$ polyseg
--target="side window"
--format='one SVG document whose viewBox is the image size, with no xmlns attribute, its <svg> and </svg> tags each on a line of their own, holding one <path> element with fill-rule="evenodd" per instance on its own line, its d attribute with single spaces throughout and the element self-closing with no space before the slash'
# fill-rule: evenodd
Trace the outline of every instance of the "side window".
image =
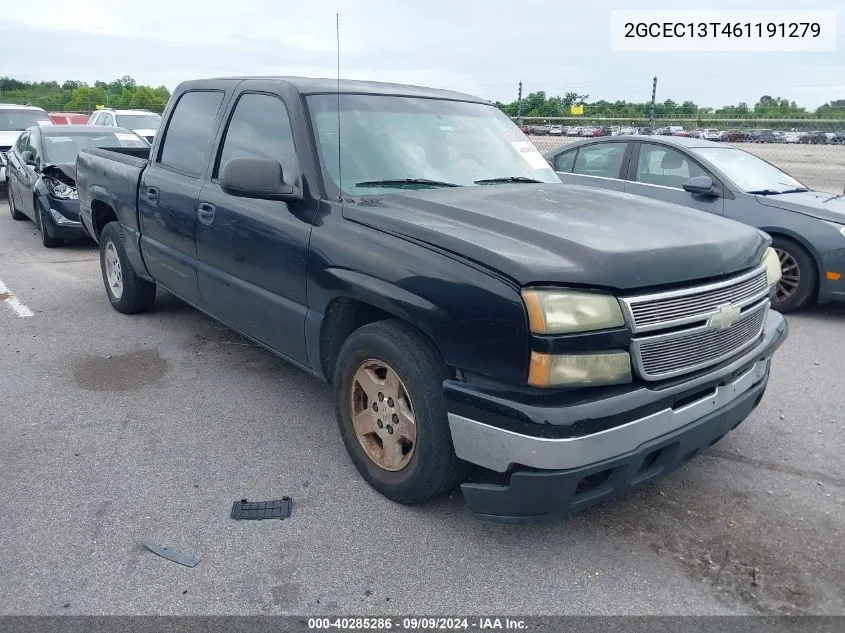
<svg viewBox="0 0 845 633">
<path fill-rule="evenodd" d="M 181 96 L 168 122 L 159 159 L 160 164 L 176 169 L 192 176 L 200 176 L 205 168 L 209 147 L 213 139 L 215 128 L 214 123 L 224 95 L 222 91 L 191 91 Z"/>
<path fill-rule="evenodd" d="M 579 150 L 573 168 L 573 173 L 594 176 L 618 179 L 626 149 L 628 144 L 615 142 L 582 147 Z"/>
<path fill-rule="evenodd" d="M 560 172 L 571 172 L 577 152 L 577 149 L 556 156 L 554 162 L 554 170 Z"/>
<path fill-rule="evenodd" d="M 30 132 L 25 149 L 31 152 L 33 159 L 37 162 L 39 157 L 38 146 L 38 138 L 36 132 Z"/>
<path fill-rule="evenodd" d="M 217 178 L 224 165 L 233 158 L 260 158 L 277 160 L 283 166 L 283 173 L 298 168 L 290 120 L 286 106 L 280 98 L 266 94 L 246 93 L 239 98 L 227 127 L 219 158 L 212 177 Z"/>
<path fill-rule="evenodd" d="M 96 125 L 102 113 L 94 112 L 89 117 L 87 124 L 92 125 Z"/>
<path fill-rule="evenodd" d="M 27 146 L 30 133 L 25 131 L 18 139 L 15 146 L 17 153 L 20 154 L 25 151 Z"/>
<path fill-rule="evenodd" d="M 102 120 L 102 125 L 111 126 L 115 126 L 114 115 L 107 113 L 103 115 Z"/>
<path fill-rule="evenodd" d="M 691 177 L 708 175 L 704 170 L 682 153 L 674 149 L 662 146 L 645 143 L 641 145 L 637 165 L 636 179 L 638 182 L 681 189 L 685 181 Z"/>
</svg>

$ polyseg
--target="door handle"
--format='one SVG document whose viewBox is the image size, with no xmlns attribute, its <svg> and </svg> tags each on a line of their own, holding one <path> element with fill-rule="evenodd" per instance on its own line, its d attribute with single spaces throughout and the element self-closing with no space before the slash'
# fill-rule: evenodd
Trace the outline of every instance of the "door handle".
<svg viewBox="0 0 845 633">
<path fill-rule="evenodd" d="M 215 206 L 209 203 L 199 203 L 197 215 L 200 222 L 207 225 L 211 225 L 214 221 L 215 211 Z"/>
<path fill-rule="evenodd" d="M 152 204 L 157 204 L 159 200 L 159 189 L 156 187 L 148 187 L 146 193 L 146 197 L 148 201 Z"/>
</svg>

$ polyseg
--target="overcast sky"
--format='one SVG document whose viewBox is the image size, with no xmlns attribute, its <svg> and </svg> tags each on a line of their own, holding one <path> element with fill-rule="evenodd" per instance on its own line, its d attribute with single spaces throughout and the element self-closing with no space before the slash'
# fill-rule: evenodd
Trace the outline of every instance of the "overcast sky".
<svg viewBox="0 0 845 633">
<path fill-rule="evenodd" d="M 841 1 L 747 0 L 706 0 L 693 4 L 662 0 L 517 1 L 487 0 L 308 0 L 301 2 L 262 0 L 41 0 L 31 3 L 5 1 L 0 15 L 0 73 L 24 80 L 110 80 L 128 74 L 140 83 L 175 87 L 182 79 L 243 74 L 326 76 L 335 75 L 335 12 L 341 15 L 341 73 L 344 77 L 422 84 L 472 93 L 492 100 L 513 101 L 518 81 L 523 80 L 525 93 L 541 89 L 552 95 L 574 90 L 598 98 L 643 101 L 650 99 L 652 76 L 658 75 L 658 99 L 693 100 L 700 105 L 717 106 L 745 101 L 752 105 L 763 94 L 789 98 L 808 108 L 845 96 L 845 10 Z M 736 9 L 840 9 L 837 24 L 838 51 L 827 53 L 614 53 L 610 51 L 610 10 L 641 8 Z"/>
</svg>

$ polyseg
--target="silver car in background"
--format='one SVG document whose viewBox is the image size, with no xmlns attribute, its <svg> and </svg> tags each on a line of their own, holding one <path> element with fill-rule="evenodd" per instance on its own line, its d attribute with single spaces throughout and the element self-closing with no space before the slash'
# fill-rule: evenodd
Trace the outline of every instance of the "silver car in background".
<svg viewBox="0 0 845 633">
<path fill-rule="evenodd" d="M 563 182 L 609 189 L 649 197 L 719 215 L 757 227 L 770 235 L 781 264 L 782 276 L 772 305 L 780 311 L 794 310 L 814 302 L 845 301 L 845 200 L 842 196 L 810 189 L 777 167 L 744 150 L 701 139 L 657 136 L 616 136 L 579 141 L 544 155 Z"/>
</svg>

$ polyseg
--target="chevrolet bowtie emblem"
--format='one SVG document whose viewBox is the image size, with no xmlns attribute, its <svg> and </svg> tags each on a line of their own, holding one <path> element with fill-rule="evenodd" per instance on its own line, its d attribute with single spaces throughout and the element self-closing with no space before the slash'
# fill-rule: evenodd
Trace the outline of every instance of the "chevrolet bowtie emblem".
<svg viewBox="0 0 845 633">
<path fill-rule="evenodd" d="M 707 325 L 710 329 L 723 330 L 730 328 L 736 322 L 739 317 L 742 309 L 729 303 L 718 306 L 716 313 L 708 319 Z"/>
</svg>

